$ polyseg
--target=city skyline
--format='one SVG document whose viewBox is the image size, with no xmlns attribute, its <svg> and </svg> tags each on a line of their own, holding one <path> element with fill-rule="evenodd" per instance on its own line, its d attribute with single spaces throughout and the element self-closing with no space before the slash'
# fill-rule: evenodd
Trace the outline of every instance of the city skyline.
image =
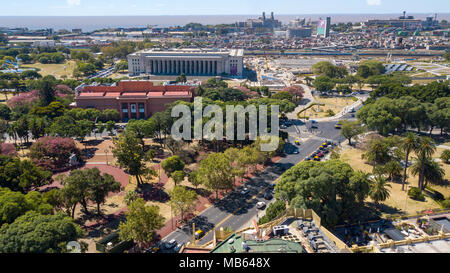
<svg viewBox="0 0 450 273">
<path fill-rule="evenodd" d="M 322 14 L 326 13 L 335 14 L 368 14 L 372 13 L 397 14 L 405 10 L 409 13 L 449 13 L 450 9 L 446 0 L 429 0 L 425 9 L 421 0 L 398 0 L 394 2 L 385 0 L 353 0 L 343 1 L 336 5 L 336 1 L 330 0 L 323 0 L 319 3 L 308 1 L 280 0 L 275 4 L 271 1 L 246 0 L 242 1 L 232 0 L 225 2 L 205 3 L 205 1 L 199 0 L 184 1 L 180 0 L 165 1 L 161 0 L 155 1 L 133 0 L 124 2 L 116 0 L 109 1 L 101 0 L 88 1 L 84 0 L 43 0 L 38 2 L 29 0 L 20 0 L 3 4 L 0 16 L 94 16 L 165 15 L 205 15 L 209 14 L 220 15 L 248 15 L 259 14 L 263 11 L 284 15 L 297 14 Z"/>
</svg>

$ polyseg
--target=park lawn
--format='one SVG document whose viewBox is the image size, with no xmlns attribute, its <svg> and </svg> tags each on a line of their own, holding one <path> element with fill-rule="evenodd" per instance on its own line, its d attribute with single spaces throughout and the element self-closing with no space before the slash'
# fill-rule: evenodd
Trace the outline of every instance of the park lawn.
<svg viewBox="0 0 450 273">
<path fill-rule="evenodd" d="M 23 68 L 38 68 L 41 70 L 37 73 L 39 73 L 43 76 L 52 75 L 56 77 L 57 79 L 61 79 L 63 75 L 67 76 L 67 78 L 72 78 L 73 76 L 73 72 L 76 67 L 76 62 L 72 60 L 69 60 L 62 64 L 44 64 L 38 63 L 23 65 Z"/>
<path fill-rule="evenodd" d="M 128 70 L 125 70 L 125 72 L 118 72 L 114 73 L 109 76 L 108 77 L 108 78 L 115 79 L 120 78 L 129 77 L 128 72 Z"/>
<path fill-rule="evenodd" d="M 401 190 L 401 183 L 390 183 L 391 186 L 390 191 L 390 197 L 383 203 L 387 205 L 398 209 L 407 214 L 414 214 L 420 211 L 431 209 L 440 208 L 440 205 L 430 198 L 426 196 L 425 202 L 413 200 L 409 198 L 406 198 L 406 192 Z M 340 156 L 341 160 L 351 165 L 354 170 L 358 170 L 370 173 L 372 172 L 372 167 L 364 162 L 366 161 L 360 158 L 363 153 L 361 149 L 350 148 L 343 151 Z M 446 198 L 450 197 L 450 186 L 443 186 L 431 185 L 432 188 L 442 193 Z M 418 177 L 412 175 L 409 171 L 408 188 L 417 186 Z M 445 179 L 450 180 L 450 164 L 441 164 L 445 171 Z M 440 156 L 440 147 L 432 157 L 437 158 Z"/>
<path fill-rule="evenodd" d="M 325 98 L 315 97 L 316 102 L 323 104 L 325 104 L 325 106 L 318 106 L 320 107 L 314 106 L 312 107 L 306 111 L 306 117 L 316 118 L 320 118 L 327 117 L 328 115 L 327 111 L 332 110 L 335 114 L 335 115 L 342 111 L 344 107 L 347 107 L 356 102 L 351 98 L 343 97 L 345 98 Z M 305 114 L 305 112 L 303 112 L 302 115 L 303 117 Z M 319 111 L 317 111 L 318 109 L 319 107 Z"/>
</svg>

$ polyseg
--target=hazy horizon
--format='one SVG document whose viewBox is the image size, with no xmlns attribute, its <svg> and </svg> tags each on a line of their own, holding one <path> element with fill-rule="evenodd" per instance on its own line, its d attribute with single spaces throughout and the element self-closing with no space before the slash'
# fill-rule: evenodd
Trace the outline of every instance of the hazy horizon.
<svg viewBox="0 0 450 273">
<path fill-rule="evenodd" d="M 0 27 L 7 27 L 11 28 L 22 27 L 26 27 L 32 29 L 52 28 L 56 30 L 61 29 L 67 29 L 80 28 L 84 31 L 90 31 L 107 28 L 126 28 L 154 26 L 161 27 L 182 26 L 189 23 L 214 24 L 230 24 L 241 21 L 245 21 L 250 18 L 258 18 L 262 14 L 232 15 L 228 15 L 209 15 L 143 15 L 129 16 L 125 15 L 113 16 L 0 16 Z M 341 13 L 295 14 L 279 14 L 275 13 L 275 18 L 286 24 L 291 20 L 297 18 L 304 18 L 314 20 L 327 16 L 331 17 L 332 23 L 349 22 L 360 22 L 369 19 L 391 19 L 401 15 L 398 13 Z M 430 13 L 408 13 L 419 19 L 425 19 L 425 17 L 431 15 Z M 446 20 L 450 21 L 450 13 L 438 13 L 438 20 Z M 266 12 L 266 16 L 271 14 Z"/>
</svg>

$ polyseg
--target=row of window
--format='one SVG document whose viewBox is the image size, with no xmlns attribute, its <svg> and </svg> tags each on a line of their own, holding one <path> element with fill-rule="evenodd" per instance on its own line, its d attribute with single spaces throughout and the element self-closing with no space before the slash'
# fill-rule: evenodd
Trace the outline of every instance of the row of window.
<svg viewBox="0 0 450 273">
<path fill-rule="evenodd" d="M 145 104 L 143 103 L 138 103 L 138 108 L 140 113 L 145 113 Z M 126 103 L 122 103 L 122 112 L 124 113 L 128 113 L 128 104 Z M 136 103 L 131 103 L 130 105 L 130 109 L 131 113 L 136 113 Z"/>
</svg>

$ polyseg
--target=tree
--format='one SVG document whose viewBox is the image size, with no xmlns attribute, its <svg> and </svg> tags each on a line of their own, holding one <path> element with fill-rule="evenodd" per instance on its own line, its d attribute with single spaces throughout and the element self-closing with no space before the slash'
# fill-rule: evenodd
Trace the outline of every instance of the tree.
<svg viewBox="0 0 450 273">
<path fill-rule="evenodd" d="M 378 139 L 372 138 L 374 139 L 369 140 L 365 148 L 365 153 L 362 154 L 362 158 L 367 160 L 370 164 L 375 165 L 373 166 L 383 165 L 390 161 L 392 158 L 390 154 L 390 148 L 391 148 L 387 142 L 382 139 Z"/>
<path fill-rule="evenodd" d="M 267 206 L 266 214 L 258 220 L 258 225 L 261 225 L 267 223 L 271 221 L 283 213 L 286 209 L 286 203 L 281 200 L 278 200 L 273 203 L 269 204 L 268 208 Z"/>
<path fill-rule="evenodd" d="M 331 63 L 327 61 L 322 61 L 313 65 L 312 68 L 314 74 L 319 75 L 326 76 L 330 78 L 344 78 L 348 73 L 348 71 L 343 67 L 336 66 Z"/>
<path fill-rule="evenodd" d="M 121 168 L 125 168 L 126 171 L 131 175 L 135 176 L 139 187 L 143 183 L 142 176 L 148 174 L 150 170 L 146 165 L 146 155 L 141 146 L 139 140 L 136 135 L 133 131 L 126 131 L 120 135 L 118 140 L 113 140 L 114 146 L 112 150 L 114 156 L 119 164 Z"/>
<path fill-rule="evenodd" d="M 117 110 L 113 109 L 106 109 L 101 112 L 100 119 L 102 122 L 106 122 L 111 121 L 118 122 L 120 119 L 120 114 Z"/>
<path fill-rule="evenodd" d="M 428 137 L 420 137 L 418 146 L 415 151 L 416 155 L 417 155 L 417 159 L 415 168 L 413 168 L 415 174 L 418 174 L 419 176 L 418 188 L 422 191 L 424 188 L 425 173 L 427 165 L 432 155 L 435 153 L 436 149 L 435 145 L 432 139 Z"/>
<path fill-rule="evenodd" d="M 159 214 L 159 207 L 154 205 L 148 206 L 145 205 L 145 201 L 140 198 L 131 203 L 126 213 L 126 222 L 120 223 L 119 228 L 119 237 L 121 240 L 128 241 L 132 240 L 138 244 L 141 249 L 146 244 L 150 243 L 154 238 L 156 233 L 155 231 L 163 227 L 165 218 Z"/>
<path fill-rule="evenodd" d="M 55 90 L 54 88 L 56 84 L 55 83 L 54 78 L 48 77 L 44 77 L 44 78 L 38 81 L 37 84 L 39 92 L 39 97 L 43 106 L 46 106 L 50 104 L 55 98 Z"/>
<path fill-rule="evenodd" d="M 47 184 L 51 182 L 52 172 L 44 171 L 42 168 L 38 167 L 29 160 L 25 160 L 21 161 L 19 158 L 15 158 L 8 156 L 0 155 L 0 187 L 6 187 L 14 191 L 18 191 L 27 192 L 33 188 L 42 186 Z"/>
<path fill-rule="evenodd" d="M 368 78 L 370 76 L 380 75 L 384 73 L 385 72 L 385 68 L 382 62 L 374 60 L 368 60 L 363 62 L 362 62 L 358 69 L 357 75 L 364 78 Z"/>
<path fill-rule="evenodd" d="M 125 204 L 128 206 L 130 206 L 131 203 L 136 200 L 139 199 L 139 194 L 134 190 L 130 190 L 126 192 L 124 199 Z"/>
<path fill-rule="evenodd" d="M 124 71 L 128 69 L 128 62 L 125 60 L 123 60 L 121 61 L 115 65 L 114 71 L 116 72 L 120 72 L 119 71 L 123 73 Z"/>
<path fill-rule="evenodd" d="M 179 77 L 176 78 L 176 82 L 183 83 L 187 82 L 187 79 L 184 73 L 181 73 Z"/>
<path fill-rule="evenodd" d="M 405 162 L 403 175 L 402 182 L 402 190 L 403 192 L 404 188 L 406 182 L 407 176 L 407 171 L 409 160 L 409 156 L 411 152 L 416 150 L 418 147 L 419 142 L 419 138 L 414 134 L 410 132 L 409 132 L 404 135 L 403 142 L 400 148 L 405 152 Z"/>
<path fill-rule="evenodd" d="M 439 185 L 443 180 L 445 175 L 445 171 L 440 164 L 435 161 L 430 157 L 419 157 L 411 167 L 411 171 L 413 175 L 418 175 L 422 172 L 423 179 L 422 190 L 430 183 L 435 185 Z"/>
<path fill-rule="evenodd" d="M 443 151 L 440 157 L 440 158 L 444 163 L 448 164 L 450 160 L 450 149 L 447 149 Z"/>
<path fill-rule="evenodd" d="M 174 172 L 179 171 L 183 171 L 184 167 L 185 167 L 185 163 L 181 160 L 179 156 L 173 156 L 168 158 L 162 162 L 161 166 L 164 170 L 166 174 L 170 177 L 171 177 Z"/>
<path fill-rule="evenodd" d="M 80 120 L 75 122 L 78 129 L 77 131 L 77 135 L 76 136 L 80 138 L 82 143 L 84 141 L 85 137 L 91 135 L 91 134 L 95 127 L 95 123 L 93 121 L 87 120 Z"/>
<path fill-rule="evenodd" d="M 184 219 L 185 214 L 190 212 L 194 210 L 197 199 L 197 195 L 195 191 L 189 190 L 182 186 L 176 186 L 170 191 L 169 192 L 171 209 L 175 212 L 175 214 L 181 213 L 181 217 L 183 221 Z"/>
<path fill-rule="evenodd" d="M 82 134 L 80 128 L 77 124 L 77 121 L 72 117 L 68 115 L 63 115 L 63 116 L 55 118 L 48 129 L 48 132 L 52 135 L 62 137 L 67 137 L 65 138 L 80 136 L 78 135 Z"/>
<path fill-rule="evenodd" d="M 341 134 L 349 141 L 349 145 L 353 145 L 351 143 L 351 139 L 354 138 L 359 135 L 363 132 L 363 129 L 358 121 L 352 121 L 354 122 L 348 121 L 344 121 L 344 122 L 342 125 Z"/>
<path fill-rule="evenodd" d="M 68 166 L 70 156 L 74 154 L 78 158 L 80 158 L 80 152 L 75 143 L 73 139 L 69 138 L 64 138 L 48 136 L 47 137 L 43 137 L 34 142 L 30 148 L 30 158 L 39 166 L 45 169 L 49 170 L 53 170 L 61 168 Z"/>
<path fill-rule="evenodd" d="M 31 192 L 25 195 L 19 192 L 13 191 L 7 188 L 0 188 L 0 227 L 4 224 L 10 224 L 14 222 L 17 218 L 29 211 L 35 211 L 42 214 L 53 214 L 53 207 L 43 199 L 42 195 L 38 192 Z"/>
<path fill-rule="evenodd" d="M 145 147 L 144 138 L 150 138 L 154 136 L 156 126 L 155 125 L 151 120 L 130 120 L 126 128 L 127 131 L 133 131 L 140 140 L 142 147 Z"/>
<path fill-rule="evenodd" d="M 6 120 L 10 120 L 11 110 L 6 104 L 0 104 L 0 118 Z"/>
<path fill-rule="evenodd" d="M 72 220 L 62 214 L 50 215 L 42 215 L 36 212 L 31 211 L 16 219 L 12 224 L 4 225 L 0 228 L 0 252 L 5 253 L 50 253 L 67 252 L 66 244 L 70 241 L 75 241 L 82 236 L 83 232 L 80 227 L 75 224 Z"/>
<path fill-rule="evenodd" d="M 392 188 L 391 187 L 390 183 L 389 185 L 386 179 L 379 175 L 374 178 L 374 179 L 371 184 L 371 189 L 370 187 L 369 195 L 373 201 L 377 204 L 380 202 L 384 201 L 389 198 L 390 194 L 390 192 L 388 188 Z"/>
<path fill-rule="evenodd" d="M 189 173 L 188 178 L 189 182 L 197 189 L 200 184 L 201 186 L 202 181 L 198 176 L 198 171 L 193 171 Z"/>
<path fill-rule="evenodd" d="M 377 167 L 375 171 L 377 173 L 381 175 L 384 174 L 388 175 L 388 179 L 389 181 L 393 181 L 395 177 L 400 176 L 402 170 L 402 166 L 401 165 L 398 161 L 394 160 L 389 161 L 389 162 L 382 166 Z"/>
<path fill-rule="evenodd" d="M 283 198 L 289 202 L 291 207 L 307 209 L 313 209 L 322 219 L 324 225 L 328 227 L 332 227 L 340 221 L 351 220 L 356 214 L 361 205 L 361 200 L 364 200 L 368 193 L 367 181 L 366 177 L 354 172 L 350 165 L 337 160 L 331 160 L 324 162 L 316 162 L 314 161 L 302 162 L 291 168 L 283 174 L 280 180 L 275 187 L 276 195 L 277 200 Z"/>
<path fill-rule="evenodd" d="M 173 179 L 175 186 L 179 183 L 183 181 L 185 176 L 184 172 L 179 170 L 176 170 L 178 171 L 174 171 L 171 175 L 172 180 Z"/>
<path fill-rule="evenodd" d="M 109 193 L 118 192 L 121 190 L 121 184 L 115 180 L 113 176 L 109 174 L 103 174 L 102 176 L 100 172 L 97 167 L 92 169 L 85 169 L 84 171 L 88 179 L 90 187 L 89 190 L 89 194 L 88 198 L 92 201 L 97 204 L 97 214 L 101 214 L 100 207 L 101 204 L 105 203 L 107 197 Z"/>
<path fill-rule="evenodd" d="M 113 135 L 113 131 L 115 127 L 115 122 L 113 121 L 107 121 L 106 124 L 106 130 L 110 133 L 108 134 Z"/>
<path fill-rule="evenodd" d="M 205 159 L 200 162 L 200 167 L 197 174 L 201 181 L 206 187 L 215 191 L 216 193 L 216 198 L 218 198 L 218 191 L 222 189 L 231 189 L 233 186 L 234 176 L 232 172 L 232 162 L 225 154 L 221 153 L 210 153 Z"/>
</svg>

